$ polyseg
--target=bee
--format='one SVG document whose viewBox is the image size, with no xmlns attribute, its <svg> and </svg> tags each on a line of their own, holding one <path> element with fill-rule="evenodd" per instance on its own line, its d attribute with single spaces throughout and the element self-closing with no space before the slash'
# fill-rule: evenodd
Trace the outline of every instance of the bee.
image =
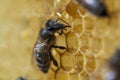
<svg viewBox="0 0 120 80">
<path fill-rule="evenodd" d="M 111 68 L 115 70 L 120 72 L 120 50 L 118 49 L 110 60 L 110 64 L 109 62 Z"/>
<path fill-rule="evenodd" d="M 102 0 L 76 0 L 81 6 L 82 4 L 82 8 L 83 7 L 91 13 L 97 16 L 104 17 L 108 16 L 108 13 L 105 5 Z"/>
<path fill-rule="evenodd" d="M 120 50 L 119 48 L 111 58 L 109 62 L 109 65 L 111 69 L 111 71 L 108 76 L 107 78 L 109 78 L 105 80 L 119 80 L 120 78 Z"/>
<path fill-rule="evenodd" d="M 35 44 L 33 51 L 33 54 L 35 58 L 36 63 L 39 68 L 43 73 L 47 73 L 49 69 L 51 61 L 53 61 L 53 64 L 58 67 L 58 63 L 57 62 L 53 56 L 51 52 L 52 47 L 53 48 L 65 49 L 67 48 L 63 46 L 59 46 L 55 45 L 56 41 L 55 33 L 59 33 L 59 35 L 62 35 L 63 34 L 63 30 L 67 28 L 68 27 L 70 27 L 70 25 L 62 19 L 61 18 L 57 18 L 59 19 L 53 20 L 51 19 L 47 21 L 43 27 L 40 31 L 39 34 L 38 39 Z M 66 24 L 66 25 L 59 22 L 57 21 L 60 20 L 61 20 L 65 22 Z"/>
<path fill-rule="evenodd" d="M 21 77 L 19 77 L 15 80 L 28 80 L 24 78 L 20 76 Z"/>
</svg>

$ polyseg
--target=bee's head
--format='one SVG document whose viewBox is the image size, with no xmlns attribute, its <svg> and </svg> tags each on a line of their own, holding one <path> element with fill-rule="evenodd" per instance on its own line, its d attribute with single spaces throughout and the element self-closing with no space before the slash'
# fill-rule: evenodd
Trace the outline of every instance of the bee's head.
<svg viewBox="0 0 120 80">
<path fill-rule="evenodd" d="M 46 22 L 46 26 L 47 30 L 53 33 L 57 32 L 59 30 L 65 29 L 67 27 L 71 27 L 67 25 L 67 26 L 58 22 L 55 20 L 49 20 Z"/>
</svg>

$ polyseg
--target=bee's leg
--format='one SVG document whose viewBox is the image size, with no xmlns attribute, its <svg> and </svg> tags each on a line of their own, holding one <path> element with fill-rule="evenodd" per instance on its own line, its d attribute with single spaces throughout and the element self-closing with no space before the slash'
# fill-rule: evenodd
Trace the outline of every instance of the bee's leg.
<svg viewBox="0 0 120 80">
<path fill-rule="evenodd" d="M 67 48 L 63 46 L 59 46 L 53 45 L 52 48 L 56 48 L 63 49 L 67 49 Z"/>
<path fill-rule="evenodd" d="M 67 48 L 63 46 L 59 46 L 53 45 L 52 48 L 54 48 L 65 49 L 69 52 L 71 51 Z"/>
<path fill-rule="evenodd" d="M 57 68 L 58 66 L 58 64 L 56 60 L 51 53 L 50 51 L 50 58 L 53 62 L 53 63 Z"/>
</svg>

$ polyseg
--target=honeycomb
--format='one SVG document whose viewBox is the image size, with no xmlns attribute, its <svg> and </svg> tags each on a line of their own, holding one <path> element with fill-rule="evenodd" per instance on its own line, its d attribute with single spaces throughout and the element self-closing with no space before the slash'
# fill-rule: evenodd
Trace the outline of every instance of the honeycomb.
<svg viewBox="0 0 120 80">
<path fill-rule="evenodd" d="M 110 17 L 100 18 L 102 17 L 97 17 L 87 11 L 74 0 L 22 0 L 18 1 L 14 0 L 8 1 L 10 0 L 1 0 L 0 7 L 1 5 L 0 20 L 0 38 L 1 36 L 0 43 L 0 80 L 16 80 L 20 75 L 28 80 L 105 80 L 105 76 L 108 71 L 109 73 L 109 69 L 108 62 L 110 58 L 114 53 L 117 48 L 119 48 L 120 44 L 119 42 L 120 40 L 120 14 L 119 12 L 120 8 L 119 4 L 119 0 L 105 0 L 106 5 L 110 15 L 112 15 Z M 33 60 L 32 50 L 35 42 L 37 38 L 39 30 L 43 27 L 45 21 L 49 19 L 50 18 L 55 19 L 59 18 L 57 17 L 61 18 L 67 22 L 72 26 L 66 30 L 65 30 L 63 35 L 60 35 L 56 34 L 57 40 L 56 46 L 57 45 L 68 47 L 69 51 L 65 50 L 55 49 L 51 50 L 55 58 L 59 64 L 58 68 L 51 63 L 51 66 L 49 71 L 47 74 L 43 74 L 38 68 L 35 64 Z"/>
</svg>

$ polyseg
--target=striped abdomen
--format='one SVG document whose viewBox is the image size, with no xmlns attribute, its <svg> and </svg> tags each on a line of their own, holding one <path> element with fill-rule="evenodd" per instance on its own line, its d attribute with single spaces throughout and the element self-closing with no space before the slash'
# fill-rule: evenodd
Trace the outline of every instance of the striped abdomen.
<svg viewBox="0 0 120 80">
<path fill-rule="evenodd" d="M 43 44 L 38 44 L 38 42 L 35 46 L 34 51 L 35 58 L 37 63 L 37 65 L 42 72 L 47 73 L 49 69 L 51 61 L 50 56 L 50 52 L 49 54 L 50 50 L 48 46 L 49 45 Z"/>
<path fill-rule="evenodd" d="M 36 57 L 37 64 L 41 71 L 45 73 L 47 73 L 49 69 L 51 60 L 50 59 L 49 53 L 47 52 L 45 53 L 36 53 L 37 56 Z"/>
</svg>

